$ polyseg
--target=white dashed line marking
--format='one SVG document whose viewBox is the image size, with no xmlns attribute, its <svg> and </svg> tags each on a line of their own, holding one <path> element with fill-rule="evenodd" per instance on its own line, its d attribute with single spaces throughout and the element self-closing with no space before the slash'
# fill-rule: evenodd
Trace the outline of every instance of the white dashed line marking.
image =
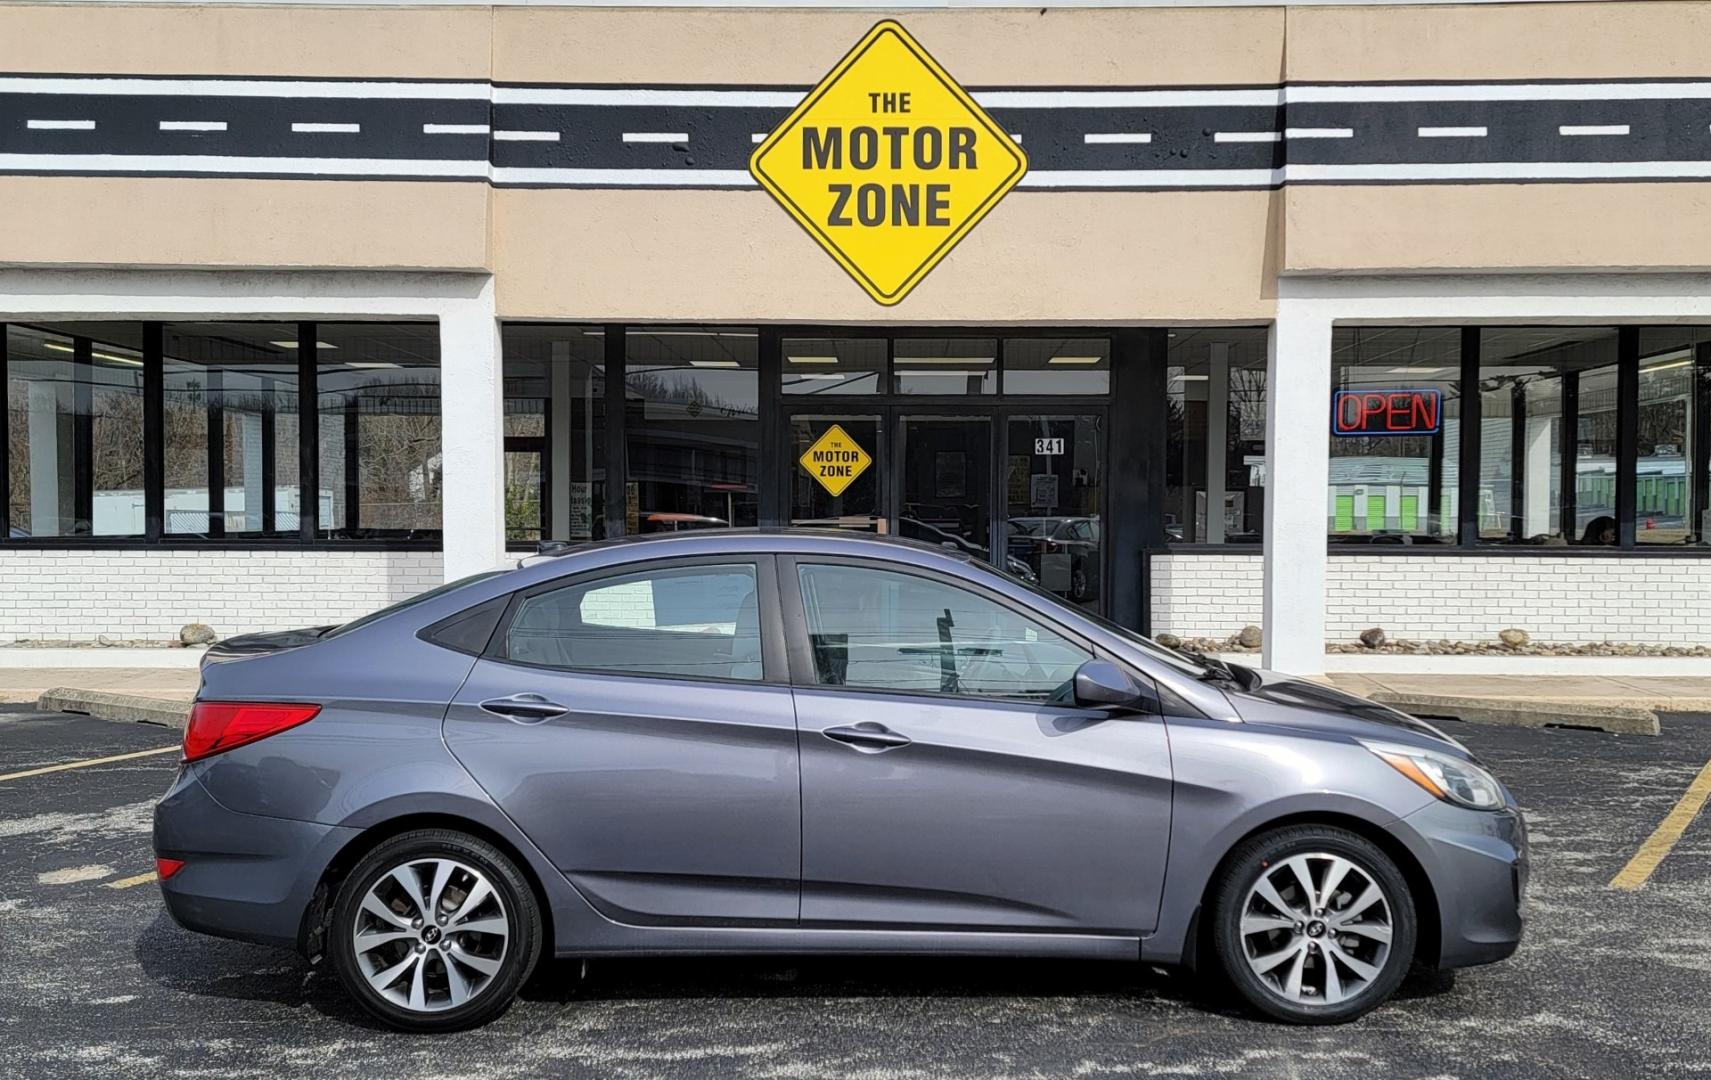
<svg viewBox="0 0 1711 1080">
<path fill-rule="evenodd" d="M 481 135 L 489 134 L 491 125 L 481 124 L 447 124 L 425 123 L 422 130 L 424 134 Z"/>
<path fill-rule="evenodd" d="M 1443 127 L 1418 127 L 1417 136 L 1421 138 L 1483 138 L 1488 136 L 1488 128 L 1484 126 L 1447 126 Z"/>
<path fill-rule="evenodd" d="M 222 132 L 228 130 L 228 122 L 220 121 L 163 121 L 159 121 L 159 130 L 163 131 L 198 132 Z"/>
<path fill-rule="evenodd" d="M 688 141 L 689 134 L 681 132 L 624 132 L 621 137 L 624 143 L 652 144 L 661 143 L 679 143 Z"/>
<path fill-rule="evenodd" d="M 96 129 L 96 122 L 92 120 L 65 120 L 31 119 L 26 121 L 26 128 L 30 130 L 66 130 L 89 131 Z"/>
<path fill-rule="evenodd" d="M 1285 128 L 1285 138 L 1292 139 L 1337 139 L 1352 138 L 1354 133 L 1352 128 Z"/>
<path fill-rule="evenodd" d="M 1559 135 L 1567 137 L 1588 136 L 1626 136 L 1630 134 L 1630 125 L 1563 125 L 1558 128 Z"/>
<path fill-rule="evenodd" d="M 1089 133 L 1084 135 L 1084 144 L 1092 145 L 1101 144 L 1149 144 L 1152 140 L 1152 133 Z"/>
<path fill-rule="evenodd" d="M 360 133 L 361 129 L 360 125 L 355 123 L 297 123 L 293 122 L 290 129 L 295 133 L 332 133 L 351 134 Z"/>
<path fill-rule="evenodd" d="M 1281 141 L 1282 137 L 1281 133 L 1274 131 L 1239 131 L 1235 132 L 1214 132 L 1214 143 L 1271 143 Z"/>
<path fill-rule="evenodd" d="M 492 131 L 492 138 L 497 141 L 559 142 L 561 137 L 559 131 L 501 130 Z"/>
</svg>

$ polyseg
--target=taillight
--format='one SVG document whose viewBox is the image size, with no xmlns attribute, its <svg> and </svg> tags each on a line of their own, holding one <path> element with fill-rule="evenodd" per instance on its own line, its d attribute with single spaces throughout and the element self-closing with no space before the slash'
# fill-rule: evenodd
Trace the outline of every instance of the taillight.
<svg viewBox="0 0 1711 1080">
<path fill-rule="evenodd" d="M 156 856 L 157 876 L 162 881 L 170 878 L 184 867 L 184 860 L 174 859 Z"/>
<path fill-rule="evenodd" d="M 195 761 L 278 733 L 306 722 L 318 714 L 321 706 L 300 704 L 213 702 L 197 702 L 192 707 L 184 735 L 183 756 L 186 762 Z"/>
</svg>

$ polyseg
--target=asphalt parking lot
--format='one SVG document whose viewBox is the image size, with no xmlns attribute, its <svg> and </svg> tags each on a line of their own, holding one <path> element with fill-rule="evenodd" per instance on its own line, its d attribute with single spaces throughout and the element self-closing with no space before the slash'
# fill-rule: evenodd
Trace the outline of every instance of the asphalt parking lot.
<svg viewBox="0 0 1711 1080">
<path fill-rule="evenodd" d="M 384 1076 L 582 1077 L 747 1076 L 789 1078 L 1241 1076 L 1366 1077 L 1654 1077 L 1711 1073 L 1711 810 L 1699 817 L 1636 893 L 1608 887 L 1711 757 L 1711 716 L 1668 716 L 1660 739 L 1577 731 L 1454 727 L 1513 786 L 1530 816 L 1535 858 L 1529 938 L 1511 962 L 1461 973 L 1452 983 L 1415 978 L 1389 1006 L 1348 1027 L 1308 1031 L 1255 1020 L 1206 995 L 1189 977 L 1128 965 L 926 959 L 643 960 L 547 963 L 506 1017 L 482 1030 L 438 1039 L 378 1030 L 345 1001 L 332 978 L 289 953 L 191 935 L 169 921 L 151 877 L 150 811 L 178 765 L 173 751 L 12 779 L 8 775 L 56 764 L 175 747 L 176 734 L 156 727 L 0 710 L 0 1074 L 23 1076 Z"/>
</svg>

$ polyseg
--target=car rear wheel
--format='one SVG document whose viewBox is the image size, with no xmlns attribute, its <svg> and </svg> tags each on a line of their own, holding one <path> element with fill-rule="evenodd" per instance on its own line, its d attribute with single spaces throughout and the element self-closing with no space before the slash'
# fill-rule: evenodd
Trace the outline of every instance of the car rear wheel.
<svg viewBox="0 0 1711 1080">
<path fill-rule="evenodd" d="M 429 829 L 407 832 L 382 843 L 356 866 L 340 885 L 327 935 L 327 946 L 342 984 L 365 1009 L 388 1025 L 404 1030 L 428 1032 L 461 1030 L 483 1024 L 505 1011 L 536 963 L 542 938 L 539 909 L 534 894 L 513 862 L 490 843 L 452 830 Z"/>
<path fill-rule="evenodd" d="M 1417 936 L 1416 911 L 1405 878 L 1384 851 L 1356 833 L 1330 826 L 1287 827 L 1246 840 L 1228 859 L 1214 901 L 1214 945 L 1223 973 L 1252 1007 L 1274 1018 L 1301 1024 L 1329 1024 L 1351 1021 L 1381 1004 L 1396 991 L 1411 964 Z"/>
</svg>

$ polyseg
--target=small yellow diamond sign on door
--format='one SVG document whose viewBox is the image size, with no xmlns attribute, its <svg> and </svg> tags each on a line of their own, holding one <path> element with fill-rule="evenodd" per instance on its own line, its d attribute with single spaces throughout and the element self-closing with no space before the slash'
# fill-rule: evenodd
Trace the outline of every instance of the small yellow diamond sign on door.
<svg viewBox="0 0 1711 1080">
<path fill-rule="evenodd" d="M 750 172 L 878 303 L 891 306 L 904 298 L 1025 174 L 1028 162 L 1021 149 L 898 23 L 886 19 L 875 26 L 751 155 Z"/>
<path fill-rule="evenodd" d="M 872 458 L 838 424 L 834 424 L 808 448 L 799 460 L 808 473 L 834 497 L 843 493 L 872 463 Z"/>
</svg>

